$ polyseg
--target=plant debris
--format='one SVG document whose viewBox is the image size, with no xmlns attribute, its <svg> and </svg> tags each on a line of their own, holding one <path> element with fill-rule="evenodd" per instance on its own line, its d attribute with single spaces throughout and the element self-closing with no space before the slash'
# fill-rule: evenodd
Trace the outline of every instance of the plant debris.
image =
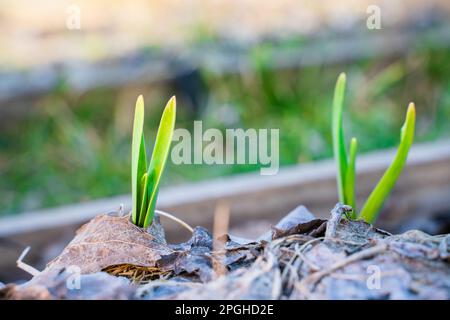
<svg viewBox="0 0 450 320">
<path fill-rule="evenodd" d="M 332 217 L 329 221 L 317 219 L 303 207 L 297 208 L 257 240 L 248 240 L 226 235 L 219 237 L 224 244 L 219 250 L 213 251 L 213 239 L 207 229 L 196 227 L 190 240 L 180 244 L 167 244 L 157 215 L 148 231 L 131 224 L 130 216 L 116 217 L 109 215 L 98 216 L 78 230 L 77 235 L 56 259 L 49 263 L 45 270 L 25 284 L 20 285 L 10 284 L 0 290 L 0 297 L 10 299 L 234 299 L 450 299 L 450 235 L 433 236 L 414 230 L 398 235 L 392 235 L 361 220 L 355 221 L 343 218 L 347 208 L 339 204 L 332 210 Z M 67 285 L 67 280 L 73 280 L 74 274 L 69 272 L 72 265 L 80 265 L 78 278 L 80 289 L 76 290 Z"/>
</svg>

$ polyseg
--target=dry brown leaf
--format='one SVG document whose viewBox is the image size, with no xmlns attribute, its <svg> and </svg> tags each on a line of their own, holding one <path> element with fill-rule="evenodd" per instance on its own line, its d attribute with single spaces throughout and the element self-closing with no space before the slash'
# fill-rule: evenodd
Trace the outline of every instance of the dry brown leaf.
<svg viewBox="0 0 450 320">
<path fill-rule="evenodd" d="M 106 215 L 99 215 L 86 224 L 81 227 L 74 238 L 57 258 L 50 262 L 44 272 L 50 269 L 68 267 L 73 265 L 78 266 L 83 274 L 98 272 L 109 266 L 114 265 L 128 264 L 149 267 L 153 267 L 162 256 L 172 254 L 174 251 L 167 246 L 163 241 L 147 231 L 136 226 L 130 221 L 130 216 L 128 215 L 121 217 Z"/>
</svg>

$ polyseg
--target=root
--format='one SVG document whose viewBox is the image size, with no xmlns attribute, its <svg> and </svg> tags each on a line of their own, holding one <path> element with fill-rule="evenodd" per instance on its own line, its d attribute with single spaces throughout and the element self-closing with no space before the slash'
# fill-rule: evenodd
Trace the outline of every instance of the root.
<svg viewBox="0 0 450 320">
<path fill-rule="evenodd" d="M 299 276 L 298 271 L 303 263 L 307 264 L 312 270 L 318 270 L 318 267 L 306 258 L 304 254 L 305 251 L 311 248 L 314 243 L 324 240 L 324 237 L 316 238 L 312 238 L 308 236 L 300 235 L 293 235 L 288 237 L 275 240 L 274 242 L 270 247 L 275 253 L 279 262 L 281 272 L 280 276 L 284 289 L 290 291 L 293 287 L 299 280 Z M 291 256 L 288 260 L 282 260 L 283 252 Z"/>
</svg>

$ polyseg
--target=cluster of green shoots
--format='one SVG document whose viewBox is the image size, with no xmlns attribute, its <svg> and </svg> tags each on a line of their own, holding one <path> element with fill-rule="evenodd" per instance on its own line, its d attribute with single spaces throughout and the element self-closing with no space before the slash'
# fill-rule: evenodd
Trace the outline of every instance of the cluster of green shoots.
<svg viewBox="0 0 450 320">
<path fill-rule="evenodd" d="M 401 130 L 399 146 L 395 158 L 370 195 L 358 215 L 356 208 L 355 191 L 355 168 L 357 149 L 357 141 L 355 137 L 351 139 L 348 155 L 346 150 L 342 121 L 344 96 L 346 83 L 345 74 L 340 74 L 336 84 L 333 101 L 332 133 L 333 137 L 333 149 L 337 167 L 337 181 L 339 200 L 342 204 L 350 205 L 353 209 L 352 218 L 361 218 L 370 223 L 374 222 L 382 206 L 395 184 L 406 162 L 408 153 L 414 138 L 415 116 L 415 108 L 413 103 L 409 104 L 405 122 Z M 147 156 L 143 131 L 144 113 L 144 102 L 143 97 L 139 95 L 136 105 L 133 131 L 132 150 L 132 222 L 139 227 L 147 228 L 153 219 L 160 181 L 168 155 L 175 125 L 176 111 L 176 102 L 175 97 L 171 98 L 165 108 L 160 123 L 151 159 L 147 167 Z"/>
<path fill-rule="evenodd" d="M 136 103 L 133 131 L 132 144 L 132 222 L 136 225 L 143 228 L 147 228 L 152 221 L 154 214 L 159 188 L 161 178 L 169 152 L 175 124 L 176 114 L 176 100 L 173 96 L 167 104 L 163 112 L 156 138 L 151 159 L 147 167 L 147 155 L 143 131 L 144 115 L 144 101 L 142 96 L 139 96 Z"/>
<path fill-rule="evenodd" d="M 344 204 L 349 205 L 353 208 L 352 219 L 360 218 L 372 224 L 375 221 L 385 201 L 389 195 L 397 180 L 406 162 L 409 150 L 412 144 L 414 138 L 415 118 L 415 107 L 413 103 L 409 103 L 405 121 L 400 134 L 400 143 L 394 159 L 370 195 L 359 213 L 356 208 L 355 191 L 355 168 L 357 149 L 357 139 L 352 137 L 347 155 L 342 122 L 344 96 L 346 83 L 346 76 L 342 73 L 338 78 L 335 89 L 333 101 L 332 124 L 333 146 L 334 157 L 337 165 L 337 181 L 339 201 Z"/>
</svg>

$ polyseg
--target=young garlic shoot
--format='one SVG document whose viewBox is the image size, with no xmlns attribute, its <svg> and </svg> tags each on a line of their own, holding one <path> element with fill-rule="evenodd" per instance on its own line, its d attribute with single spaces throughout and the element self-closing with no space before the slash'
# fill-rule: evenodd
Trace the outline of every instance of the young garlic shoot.
<svg viewBox="0 0 450 320">
<path fill-rule="evenodd" d="M 135 111 L 132 142 L 132 168 L 131 172 L 132 178 L 132 222 L 136 225 L 143 228 L 147 228 L 152 221 L 155 212 L 155 208 L 161 179 L 167 159 L 175 125 L 176 113 L 176 99 L 174 95 L 168 102 L 163 112 L 159 126 L 151 159 L 147 167 L 147 159 L 145 141 L 143 132 L 144 114 L 144 100 L 141 94 L 137 99 Z"/>
<path fill-rule="evenodd" d="M 342 204 L 349 205 L 353 208 L 351 218 L 361 218 L 370 223 L 374 223 L 383 205 L 393 188 L 406 162 L 408 154 L 414 138 L 415 118 L 415 107 L 413 103 L 409 103 L 405 122 L 401 130 L 400 143 L 395 158 L 377 185 L 368 198 L 359 215 L 357 213 L 355 191 L 355 172 L 357 148 L 358 143 L 356 138 L 352 138 L 348 154 L 346 148 L 343 127 L 343 105 L 345 93 L 346 81 L 345 73 L 341 73 L 338 78 L 335 88 L 332 107 L 332 131 L 333 151 L 337 169 L 337 183 L 339 200 Z"/>
<path fill-rule="evenodd" d="M 357 148 L 357 139 L 353 137 L 350 144 L 349 157 L 347 155 L 343 127 L 343 105 L 345 93 L 346 79 L 346 75 L 341 73 L 337 81 L 334 93 L 332 112 L 332 128 L 333 150 L 337 168 L 337 180 L 339 199 L 341 203 L 349 205 L 354 209 L 351 215 L 352 218 L 356 218 L 356 206 L 354 190 L 355 190 L 355 167 Z"/>
<path fill-rule="evenodd" d="M 402 171 L 403 168 L 406 162 L 409 151 L 414 139 L 415 121 L 416 114 L 414 103 L 409 103 L 405 122 L 401 130 L 400 139 L 400 143 L 393 161 L 380 180 L 368 198 L 365 204 L 361 210 L 360 217 L 370 223 L 374 223 L 380 211 L 383 204 L 389 195 Z"/>
</svg>

